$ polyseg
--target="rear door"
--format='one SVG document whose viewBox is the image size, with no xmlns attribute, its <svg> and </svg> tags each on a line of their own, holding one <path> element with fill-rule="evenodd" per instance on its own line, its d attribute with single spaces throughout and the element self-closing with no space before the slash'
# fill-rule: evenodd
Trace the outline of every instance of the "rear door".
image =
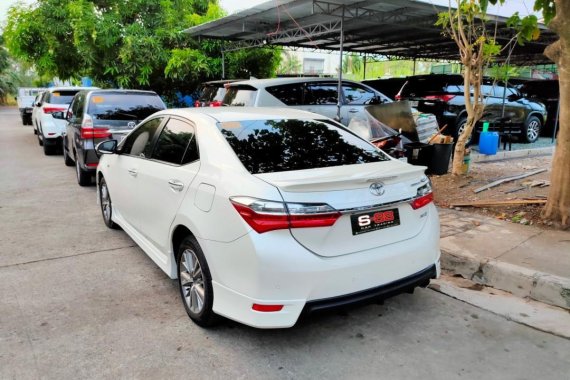
<svg viewBox="0 0 570 380">
<path fill-rule="evenodd" d="M 169 251 L 169 231 L 177 211 L 200 166 L 199 156 L 194 127 L 189 121 L 181 118 L 171 117 L 164 126 L 157 139 L 150 160 L 142 160 L 138 168 L 137 183 L 137 192 L 131 195 L 137 207 L 136 212 L 132 215 L 136 216 L 136 225 L 143 235 L 157 247 L 160 251 L 165 253 Z"/>
<path fill-rule="evenodd" d="M 307 82 L 305 86 L 303 105 L 297 108 L 316 113 L 332 119 L 336 119 L 337 113 L 338 84 L 334 82 Z"/>
<path fill-rule="evenodd" d="M 366 105 L 374 104 L 375 101 L 382 102 L 392 102 L 387 98 L 380 99 L 375 92 L 368 88 L 357 84 L 347 83 L 343 83 L 342 90 L 343 88 L 344 101 L 341 110 L 341 120 L 344 125 L 349 125 L 350 121 L 354 118 L 366 119 L 367 117 L 364 109 Z"/>
</svg>

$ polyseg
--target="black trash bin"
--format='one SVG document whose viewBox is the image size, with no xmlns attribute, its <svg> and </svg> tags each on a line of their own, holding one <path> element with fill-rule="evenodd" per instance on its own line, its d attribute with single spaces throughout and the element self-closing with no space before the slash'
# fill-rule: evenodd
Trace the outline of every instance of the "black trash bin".
<svg viewBox="0 0 570 380">
<path fill-rule="evenodd" d="M 433 144 L 433 149 L 432 153 L 431 160 L 428 166 L 428 173 L 438 175 L 443 175 L 448 173 L 450 159 L 453 149 L 454 145 L 452 142 L 447 144 Z"/>
<path fill-rule="evenodd" d="M 413 142 L 405 145 L 404 147 L 409 164 L 420 166 L 424 166 L 429 167 L 432 159 L 433 151 L 433 145 L 423 143 L 419 142 Z"/>
</svg>

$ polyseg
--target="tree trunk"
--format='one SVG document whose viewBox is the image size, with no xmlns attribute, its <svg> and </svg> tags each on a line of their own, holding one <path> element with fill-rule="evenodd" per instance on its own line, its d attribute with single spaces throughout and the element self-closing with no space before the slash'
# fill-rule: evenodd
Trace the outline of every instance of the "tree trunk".
<svg viewBox="0 0 570 380">
<path fill-rule="evenodd" d="M 548 26 L 557 33 L 560 39 L 545 50 L 545 55 L 554 61 L 557 65 L 559 74 L 560 97 L 559 131 L 553 160 L 548 200 L 543 212 L 543 217 L 561 223 L 565 227 L 569 226 L 570 220 L 570 0 L 555 0 L 556 16 Z"/>
</svg>

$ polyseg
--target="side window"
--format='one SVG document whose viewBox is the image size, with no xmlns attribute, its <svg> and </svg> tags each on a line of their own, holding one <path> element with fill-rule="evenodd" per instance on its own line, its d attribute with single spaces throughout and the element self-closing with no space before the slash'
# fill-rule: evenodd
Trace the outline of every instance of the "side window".
<svg viewBox="0 0 570 380">
<path fill-rule="evenodd" d="M 194 146 L 194 152 L 188 152 L 188 156 L 185 155 L 190 142 L 194 139 L 194 128 L 189 124 L 183 121 L 177 119 L 171 118 L 164 127 L 158 139 L 151 158 L 157 160 L 178 165 L 196 160 L 197 148 L 198 147 Z"/>
<path fill-rule="evenodd" d="M 136 128 L 125 140 L 120 150 L 125 154 L 146 158 L 149 158 L 151 151 L 153 138 L 158 128 L 161 124 L 164 118 L 160 117 L 150 120 Z"/>
<path fill-rule="evenodd" d="M 307 83 L 304 99 L 304 105 L 337 105 L 337 96 L 338 90 L 336 84 L 320 83 Z"/>
<path fill-rule="evenodd" d="M 363 87 L 357 85 L 351 84 L 343 84 L 343 90 L 346 104 L 353 105 L 364 105 L 371 104 L 375 98 L 376 94 L 372 91 Z"/>
<path fill-rule="evenodd" d="M 81 93 L 75 98 L 74 103 L 76 105 L 76 109 L 74 110 L 73 111 L 75 117 L 79 119 L 82 119 L 84 114 L 84 102 L 86 95 L 85 93 Z"/>
<path fill-rule="evenodd" d="M 269 93 L 281 101 L 288 106 L 301 105 L 303 104 L 303 83 L 292 84 L 268 87 L 266 89 Z"/>
</svg>

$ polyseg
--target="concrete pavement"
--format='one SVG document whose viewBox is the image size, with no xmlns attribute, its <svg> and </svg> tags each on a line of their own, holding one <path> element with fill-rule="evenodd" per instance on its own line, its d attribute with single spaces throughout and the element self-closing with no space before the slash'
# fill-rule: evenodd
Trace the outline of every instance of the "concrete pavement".
<svg viewBox="0 0 570 380">
<path fill-rule="evenodd" d="M 484 285 L 508 291 L 520 297 L 526 297 L 555 306 L 570 309 L 570 231 L 550 231 L 531 226 L 520 225 L 466 212 L 448 209 L 440 209 L 440 219 L 442 227 L 441 247 L 442 251 L 442 268 Z"/>
<path fill-rule="evenodd" d="M 0 109 L 0 379 L 76 379 L 251 378 L 275 379 L 310 378 L 415 379 L 438 378 L 560 379 L 570 371 L 570 341 L 538 331 L 428 289 L 390 299 L 383 305 L 372 305 L 342 313 L 335 313 L 313 318 L 287 330 L 257 330 L 228 321 L 211 330 L 200 329 L 188 319 L 181 304 L 176 286 L 123 232 L 106 229 L 101 219 L 93 188 L 80 188 L 76 183 L 73 169 L 65 167 L 61 156 L 44 156 L 30 128 L 20 125 L 16 109 Z"/>
</svg>

